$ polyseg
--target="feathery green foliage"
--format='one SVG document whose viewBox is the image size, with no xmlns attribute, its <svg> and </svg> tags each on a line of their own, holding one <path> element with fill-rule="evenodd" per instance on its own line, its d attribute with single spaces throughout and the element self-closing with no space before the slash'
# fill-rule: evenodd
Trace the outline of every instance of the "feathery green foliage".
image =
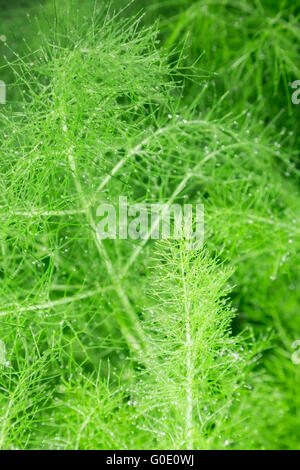
<svg viewBox="0 0 300 470">
<path fill-rule="evenodd" d="M 291 104 L 288 83 L 299 77 L 299 6 L 283 2 L 209 1 L 149 2 L 142 17 L 137 0 L 124 9 L 126 2 L 115 0 L 116 12 L 97 1 L 75 2 L 67 0 L 36 5 L 2 10 L 4 40 L 1 44 L 0 77 L 8 83 L 8 102 L 0 108 L 0 220 L 1 332 L 0 341 L 0 448 L 121 449 L 299 449 L 299 400 L 300 368 L 291 361 L 293 341 L 299 339 L 299 170 L 297 146 L 299 142 L 299 108 Z M 205 247 L 191 252 L 175 240 L 157 244 L 152 240 L 101 240 L 96 236 L 97 207 L 101 202 L 118 203 L 118 195 L 126 195 L 131 203 L 203 203 L 205 208 Z M 26 31 L 11 32 L 15 16 Z M 30 13 L 25 22 L 24 11 Z"/>
</svg>

